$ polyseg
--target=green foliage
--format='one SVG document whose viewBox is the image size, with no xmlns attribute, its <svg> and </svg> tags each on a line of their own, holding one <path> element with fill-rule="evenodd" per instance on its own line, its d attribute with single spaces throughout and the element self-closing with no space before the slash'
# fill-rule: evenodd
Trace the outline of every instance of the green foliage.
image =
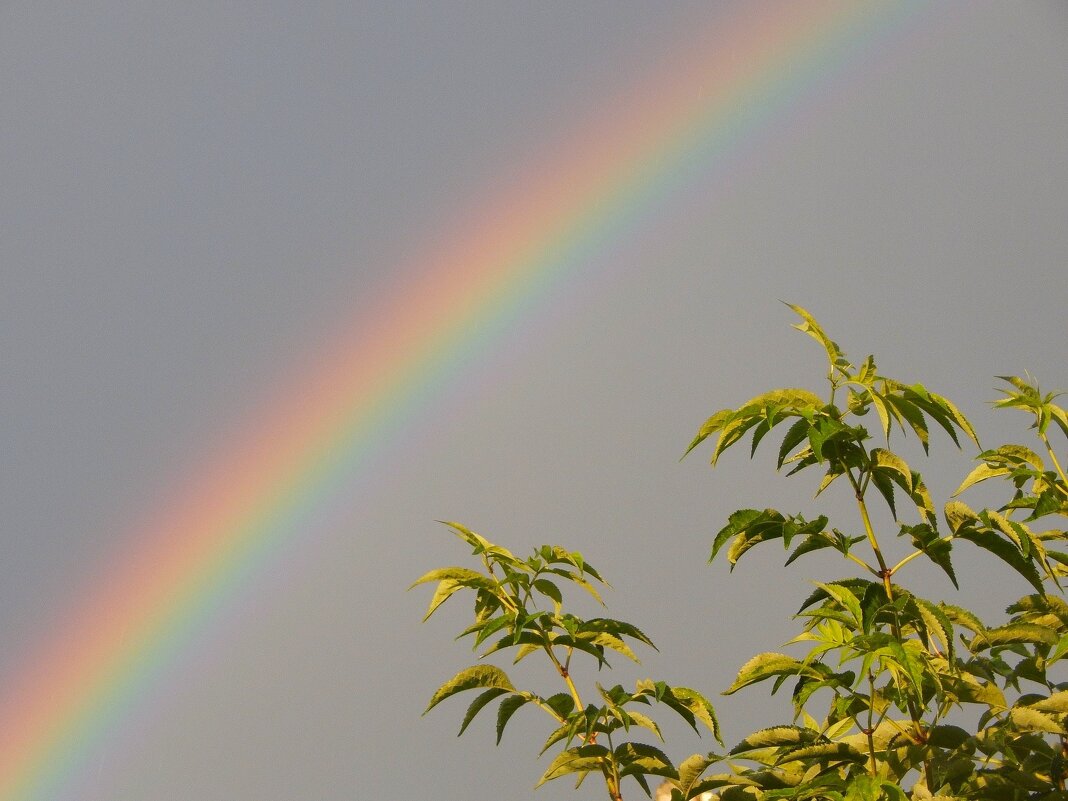
<svg viewBox="0 0 1068 801">
<path fill-rule="evenodd" d="M 608 656 L 638 662 L 632 645 L 652 646 L 651 639 L 630 623 L 609 618 L 582 619 L 569 612 L 564 590 L 577 586 L 599 602 L 603 578 L 579 553 L 544 545 L 523 560 L 460 525 L 448 524 L 473 550 L 482 570 L 454 567 L 431 571 L 415 583 L 437 582 L 426 617 L 461 589 L 474 594 L 474 622 L 461 633 L 483 657 L 509 649 L 515 661 L 540 653 L 563 683 L 560 693 L 546 697 L 516 687 L 502 669 L 485 663 L 461 671 L 434 692 L 427 709 L 458 693 L 480 689 L 463 719 L 461 734 L 480 711 L 498 700 L 497 740 L 520 707 L 535 706 L 549 716 L 552 729 L 541 751 L 557 750 L 540 781 L 600 774 L 611 799 L 622 799 L 622 779 L 631 776 L 648 795 L 650 777 L 662 777 L 674 801 L 711 797 L 723 799 L 831 799 L 838 801 L 949 799 L 1068 799 L 1068 685 L 1063 672 L 1068 649 L 1068 605 L 1058 592 L 1068 567 L 1063 520 L 1068 517 L 1068 483 L 1049 434 L 1068 435 L 1068 414 L 1032 381 L 1010 375 L 995 408 L 1018 409 L 1032 416 L 1038 450 L 1014 443 L 980 451 L 977 466 L 963 479 L 955 495 L 995 478 L 1011 490 L 1003 506 L 973 510 L 954 496 L 937 512 L 922 476 L 891 445 L 900 436 L 915 435 L 926 454 L 933 429 L 941 429 L 955 445 L 979 442 L 972 425 L 952 402 L 923 386 L 880 375 L 871 355 L 855 366 L 806 310 L 790 306 L 802 319 L 796 327 L 819 343 L 827 355 L 827 398 L 803 389 L 775 389 L 712 415 L 699 429 L 687 453 L 713 438 L 711 464 L 748 435 L 751 457 L 774 428 L 781 432 L 775 466 L 789 475 L 817 472 L 816 496 L 841 479 L 855 499 L 857 520 L 834 527 L 826 514 L 810 519 L 770 508 L 735 510 L 712 540 L 711 560 L 724 553 L 731 568 L 754 547 L 778 540 L 787 552 L 786 566 L 815 551 L 849 568 L 839 579 L 816 583 L 795 616 L 801 629 L 790 643 L 799 653 L 760 653 L 744 663 L 725 695 L 761 684 L 790 691 L 791 719 L 749 734 L 724 754 L 693 755 L 677 765 L 647 739 L 662 740 L 660 726 L 640 709 L 656 705 L 720 736 L 714 708 L 701 693 L 650 679 L 638 680 L 633 691 L 597 684 L 585 703 L 572 672 L 572 657 L 581 652 L 599 669 L 609 667 Z M 992 564 L 1033 591 L 1007 608 L 1008 621 L 990 627 L 964 607 L 920 596 L 900 582 L 910 566 L 927 559 L 957 586 L 954 549 L 965 542 L 994 558 Z M 869 513 L 872 503 L 886 504 L 897 530 L 877 530 Z M 890 543 L 905 554 L 895 561 L 887 556 Z"/>
</svg>

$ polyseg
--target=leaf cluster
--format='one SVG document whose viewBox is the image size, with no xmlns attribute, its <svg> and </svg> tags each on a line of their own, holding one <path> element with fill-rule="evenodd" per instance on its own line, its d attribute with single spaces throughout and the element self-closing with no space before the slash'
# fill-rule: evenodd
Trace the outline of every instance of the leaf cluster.
<svg viewBox="0 0 1068 801">
<path fill-rule="evenodd" d="M 724 554 L 731 569 L 754 547 L 778 540 L 787 553 L 786 567 L 810 553 L 848 568 L 838 579 L 814 583 L 795 615 L 800 630 L 786 646 L 797 653 L 763 652 L 745 661 L 725 695 L 761 684 L 790 692 L 790 718 L 747 735 L 724 754 L 696 754 L 675 765 L 658 746 L 631 738 L 639 729 L 661 741 L 661 729 L 643 710 L 654 704 L 666 706 L 696 729 L 699 722 L 720 738 L 713 706 L 697 691 L 643 678 L 632 691 L 596 684 L 596 702 L 584 703 L 572 675 L 572 655 L 585 653 L 598 669 L 610 667 L 607 656 L 637 660 L 631 645 L 653 646 L 651 640 L 629 623 L 609 618 L 582 619 L 568 612 L 562 588 L 575 585 L 599 600 L 603 579 L 578 553 L 545 545 L 523 560 L 457 524 L 449 524 L 481 562 L 482 571 L 454 567 L 431 571 L 415 583 L 438 582 L 426 617 L 460 589 L 474 592 L 474 623 L 463 631 L 483 657 L 511 648 L 516 661 L 541 652 L 563 682 L 561 693 L 545 697 L 515 687 L 502 669 L 484 663 L 461 671 L 435 693 L 427 709 L 462 690 L 481 689 L 463 719 L 461 734 L 482 708 L 499 699 L 497 737 L 517 709 L 531 704 L 549 713 L 554 725 L 541 750 L 560 748 L 538 784 L 561 776 L 601 774 L 610 799 L 622 799 L 620 780 L 629 775 L 649 794 L 649 777 L 663 777 L 661 791 L 676 801 L 695 799 L 829 799 L 839 801 L 986 799 L 1009 801 L 1068 799 L 1068 682 L 1063 671 L 1068 648 L 1068 608 L 1060 585 L 1067 572 L 1068 482 L 1050 435 L 1068 435 L 1068 414 L 1032 380 L 1009 375 L 995 408 L 1021 410 L 1032 417 L 1037 446 L 1006 444 L 978 452 L 978 464 L 938 509 L 921 474 L 895 448 L 899 437 L 915 436 L 927 454 L 933 431 L 942 431 L 955 446 L 980 443 L 973 426 L 952 401 L 924 386 L 880 374 L 872 355 L 854 364 L 805 308 L 791 306 L 801 319 L 795 327 L 819 343 L 827 358 L 825 397 L 801 388 L 774 389 L 709 416 L 685 452 L 712 441 L 711 465 L 747 437 L 750 457 L 777 428 L 776 470 L 819 475 L 816 497 L 833 485 L 848 487 L 857 515 L 835 525 L 828 514 L 807 517 L 770 508 L 736 510 L 712 539 L 710 561 Z M 929 561 L 957 588 L 955 549 L 965 543 L 992 558 L 1001 572 L 1022 579 L 1029 592 L 1008 608 L 1006 622 L 990 626 L 964 606 L 923 595 L 900 578 L 919 562 Z M 974 510 L 956 496 L 992 478 L 1010 489 L 1003 505 Z M 871 504 L 885 504 L 893 525 L 874 525 Z"/>
<path fill-rule="evenodd" d="M 565 588 L 578 587 L 603 605 L 599 587 L 608 586 L 601 574 L 578 553 L 554 545 L 542 545 L 524 560 L 458 523 L 445 524 L 470 547 L 483 568 L 447 567 L 430 571 L 412 584 L 437 583 L 426 615 L 427 619 L 455 593 L 465 589 L 474 592 L 474 620 L 458 637 L 469 637 L 482 658 L 507 650 L 513 654 L 513 663 L 540 652 L 564 684 L 560 692 L 547 696 L 516 687 L 503 669 L 485 663 L 463 669 L 433 693 L 426 712 L 453 695 L 470 690 L 482 691 L 469 704 L 460 728 L 460 735 L 483 709 L 497 700 L 497 743 L 513 715 L 525 705 L 542 709 L 553 723 L 540 753 L 560 748 L 537 784 L 573 774 L 579 784 L 591 773 L 601 774 L 612 798 L 621 798 L 621 780 L 630 776 L 648 793 L 650 776 L 678 778 L 678 770 L 658 746 L 634 738 L 641 729 L 662 743 L 661 727 L 645 708 L 657 705 L 668 710 L 698 731 L 700 723 L 719 740 L 719 727 L 712 704 L 696 690 L 641 678 L 630 692 L 618 684 L 608 688 L 595 681 L 596 701 L 585 703 L 574 679 L 572 660 L 579 653 L 592 658 L 597 669 L 609 667 L 608 655 L 620 655 L 638 664 L 633 644 L 654 647 L 652 640 L 631 623 L 607 617 L 582 618 L 565 610 Z"/>
</svg>

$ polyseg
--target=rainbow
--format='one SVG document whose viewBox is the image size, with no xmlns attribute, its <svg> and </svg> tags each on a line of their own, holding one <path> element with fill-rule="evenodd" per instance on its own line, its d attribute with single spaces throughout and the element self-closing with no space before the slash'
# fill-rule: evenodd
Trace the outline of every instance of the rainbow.
<svg viewBox="0 0 1068 801">
<path fill-rule="evenodd" d="M 308 515 L 354 481 L 382 448 L 382 433 L 411 418 L 459 367 L 487 346 L 488 335 L 534 306 L 671 192 L 730 157 L 734 149 L 826 79 L 916 14 L 914 3 L 800 0 L 791 3 L 747 5 L 719 20 L 678 57 L 577 130 L 542 162 L 531 165 L 514 187 L 469 213 L 467 222 L 399 273 L 418 276 L 381 293 L 371 312 L 334 338 L 310 371 L 281 387 L 274 402 L 214 454 L 136 538 L 144 545 L 119 555 L 106 578 L 0 689 L 0 801 L 45 801 L 75 783 L 93 744 L 115 735 L 133 703 L 147 704 L 164 671 L 223 603 L 287 545 L 299 538 Z"/>
</svg>

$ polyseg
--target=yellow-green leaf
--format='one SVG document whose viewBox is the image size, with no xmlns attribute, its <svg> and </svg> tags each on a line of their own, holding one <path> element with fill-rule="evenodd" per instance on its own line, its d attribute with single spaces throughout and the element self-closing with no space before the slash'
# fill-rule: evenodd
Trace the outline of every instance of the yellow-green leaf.
<svg viewBox="0 0 1068 801">
<path fill-rule="evenodd" d="M 477 665 L 464 669 L 458 673 L 435 692 L 423 714 L 429 711 L 440 702 L 453 695 L 467 690 L 479 688 L 492 688 L 515 692 L 515 688 L 506 674 L 500 669 L 491 665 Z"/>
</svg>

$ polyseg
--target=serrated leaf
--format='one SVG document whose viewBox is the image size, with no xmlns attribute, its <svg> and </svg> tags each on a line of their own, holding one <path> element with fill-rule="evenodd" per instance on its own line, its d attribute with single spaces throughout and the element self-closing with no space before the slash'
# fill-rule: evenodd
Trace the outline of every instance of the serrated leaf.
<svg viewBox="0 0 1068 801">
<path fill-rule="evenodd" d="M 801 317 L 803 322 L 792 327 L 807 334 L 823 346 L 827 355 L 832 376 L 836 370 L 841 371 L 850 367 L 844 359 L 844 355 L 836 343 L 829 338 L 815 319 L 807 310 L 800 306 L 787 303 L 786 305 Z"/>
<path fill-rule="evenodd" d="M 534 700 L 534 697 L 527 694 L 515 694 L 503 700 L 498 709 L 498 714 L 496 728 L 496 741 L 499 746 L 503 735 L 503 732 L 509 720 L 519 708 Z"/>
<path fill-rule="evenodd" d="M 1012 567 L 1032 585 L 1041 594 L 1044 590 L 1041 577 L 1032 562 L 1022 556 L 1018 548 L 1012 543 L 1007 541 L 991 531 L 965 527 L 956 532 L 958 537 L 971 542 L 997 556 Z"/>
<path fill-rule="evenodd" d="M 869 396 L 880 420 L 880 428 L 885 440 L 888 442 L 891 428 L 891 422 L 885 400 L 875 390 L 869 390 Z"/>
<path fill-rule="evenodd" d="M 467 586 L 478 587 L 490 590 L 496 589 L 497 585 L 495 581 L 471 569 L 453 566 L 431 570 L 412 583 L 408 589 L 413 588 L 421 584 L 433 581 L 450 580 L 456 581 Z"/>
<path fill-rule="evenodd" d="M 1064 634 L 1058 641 L 1046 661 L 1051 664 L 1055 661 L 1061 659 L 1068 650 L 1068 634 Z"/>
<path fill-rule="evenodd" d="M 858 627 L 862 626 L 863 622 L 863 614 L 861 609 L 860 600 L 845 586 L 838 584 L 826 584 L 819 582 L 812 582 L 817 586 L 824 590 L 825 593 L 839 603 L 844 609 L 850 613 Z"/>
<path fill-rule="evenodd" d="M 625 766 L 623 773 L 627 775 L 634 775 L 634 770 L 639 770 L 642 774 L 655 775 L 673 778 L 677 778 L 678 774 L 671 761 L 663 751 L 651 745 L 635 742 L 624 742 L 614 749 L 613 756 L 618 765 Z"/>
<path fill-rule="evenodd" d="M 1028 623 L 1011 623 L 1006 625 L 986 630 L 982 636 L 975 639 L 970 646 L 973 651 L 993 647 L 1023 643 L 1029 643 L 1053 646 L 1058 642 L 1059 636 L 1057 632 L 1047 627 Z"/>
<path fill-rule="evenodd" d="M 508 690 L 501 688 L 492 688 L 480 694 L 469 706 L 457 736 L 461 736 L 477 714 L 488 704 L 501 695 L 506 694 Z"/>
<path fill-rule="evenodd" d="M 451 579 L 446 579 L 439 582 L 432 597 L 427 610 L 423 618 L 424 622 L 430 618 L 438 608 L 454 594 L 462 589 L 464 589 L 466 585 Z"/>
<path fill-rule="evenodd" d="M 1020 730 L 1042 732 L 1062 735 L 1068 733 L 1054 716 L 1030 707 L 1015 707 L 1009 710 L 1009 717 L 1013 724 Z"/>
<path fill-rule="evenodd" d="M 971 525 L 979 521 L 978 515 L 962 502 L 958 501 L 950 501 L 945 504 L 944 511 L 944 516 L 951 531 L 955 534 L 965 525 Z"/>
<path fill-rule="evenodd" d="M 810 391 L 798 388 L 784 388 L 772 390 L 752 398 L 736 410 L 729 417 L 716 421 L 720 426 L 720 432 L 711 459 L 711 464 L 715 466 L 720 455 L 743 436 L 745 432 L 765 419 L 770 410 L 777 410 L 780 415 L 784 412 L 799 413 L 803 411 L 819 409 L 822 405 L 821 399 Z"/>
<path fill-rule="evenodd" d="M 562 603 L 562 596 L 558 587 L 552 582 L 547 579 L 542 578 L 534 581 L 532 585 L 535 590 L 550 598 L 553 602 L 558 611 Z"/>
<path fill-rule="evenodd" d="M 939 537 L 938 532 L 929 524 L 921 524 L 914 526 L 901 526 L 901 533 L 909 535 L 914 546 L 928 557 L 932 562 L 943 570 L 951 580 L 955 588 L 959 588 L 950 557 L 952 545 L 950 540 Z"/>
<path fill-rule="evenodd" d="M 884 472 L 896 483 L 910 495 L 913 491 L 914 487 L 912 479 L 912 472 L 908 465 L 902 458 L 890 451 L 882 448 L 874 448 L 870 454 L 874 470 Z"/>
<path fill-rule="evenodd" d="M 867 761 L 868 757 L 852 746 L 844 742 L 827 742 L 802 747 L 789 751 L 784 758 L 791 760 L 820 760 L 862 762 Z"/>
<path fill-rule="evenodd" d="M 457 693 L 476 688 L 495 688 L 515 692 L 515 688 L 506 674 L 500 669 L 491 665 L 477 665 L 464 669 L 458 673 L 435 692 L 425 710 L 424 715 L 440 702 Z"/>
<path fill-rule="evenodd" d="M 711 756 L 703 756 L 699 754 L 695 754 L 682 761 L 678 768 L 678 779 L 675 785 L 682 793 L 684 799 L 690 797 L 691 791 L 700 779 L 705 770 L 711 765 L 717 763 L 718 759 Z"/>
<path fill-rule="evenodd" d="M 607 618 L 593 618 L 585 620 L 579 628 L 580 631 L 602 631 L 619 636 L 628 636 L 656 649 L 655 645 L 651 639 L 635 626 L 626 622 Z"/>
<path fill-rule="evenodd" d="M 820 733 L 810 729 L 794 726 L 781 725 L 762 729 L 749 735 L 728 752 L 733 755 L 759 749 L 789 746 L 800 746 L 810 744 L 825 739 Z"/>
<path fill-rule="evenodd" d="M 894 520 L 897 520 L 895 499 L 892 479 L 887 471 L 873 471 L 871 474 L 871 480 L 886 502 L 889 509 Z"/>
<path fill-rule="evenodd" d="M 576 646 L 578 641 L 586 642 L 598 646 L 605 648 L 609 648 L 623 655 L 632 661 L 640 664 L 640 661 L 631 648 L 621 639 L 612 634 L 602 631 L 581 631 L 575 634 Z"/>
<path fill-rule="evenodd" d="M 687 455 L 710 435 L 720 430 L 724 424 L 734 415 L 734 409 L 722 409 L 709 417 L 699 430 L 697 434 L 684 453 L 684 458 Z"/>
<path fill-rule="evenodd" d="M 597 744 L 584 744 L 561 752 L 552 762 L 537 784 L 536 787 L 554 779 L 570 774 L 598 770 L 610 755 L 609 749 Z"/>
<path fill-rule="evenodd" d="M 709 562 L 713 561 L 719 551 L 726 542 L 748 527 L 752 522 L 760 517 L 764 513 L 755 509 L 742 509 L 734 512 L 729 516 L 727 524 L 719 531 L 714 539 L 712 550 Z"/>
<path fill-rule="evenodd" d="M 941 749 L 952 750 L 958 748 L 969 740 L 972 736 L 964 729 L 955 725 L 940 724 L 932 727 L 928 730 L 927 737 L 928 744 Z"/>
<path fill-rule="evenodd" d="M 854 578 L 830 582 L 827 583 L 848 588 L 849 588 L 855 597 L 863 597 L 868 588 L 872 586 L 881 586 L 874 582 L 859 578 Z M 827 599 L 830 595 L 820 586 L 808 596 L 799 608 L 798 613 L 799 614 L 816 602 Z"/>
<path fill-rule="evenodd" d="M 802 417 L 793 423 L 786 433 L 778 451 L 777 462 L 777 470 L 781 468 L 788 455 L 799 445 L 807 439 L 807 435 L 808 429 L 811 424 L 810 421 Z"/>
<path fill-rule="evenodd" d="M 942 609 L 927 600 L 913 596 L 913 600 L 916 604 L 917 609 L 929 633 L 935 635 L 942 643 L 949 658 L 953 659 L 954 643 L 954 633 L 951 620 Z"/>
<path fill-rule="evenodd" d="M 659 740 L 663 741 L 662 733 L 657 723 L 649 717 L 630 708 L 627 708 L 626 713 L 631 719 L 632 723 L 653 732 Z"/>
<path fill-rule="evenodd" d="M 970 631 L 974 634 L 982 636 L 987 631 L 986 627 L 975 614 L 965 608 L 940 602 L 938 606 L 953 623 L 962 626 Z"/>
<path fill-rule="evenodd" d="M 1068 712 L 1068 690 L 1064 690 L 1053 693 L 1047 697 L 1026 706 L 1036 709 L 1042 712 L 1063 714 Z"/>
<path fill-rule="evenodd" d="M 671 688 L 671 693 L 680 705 L 686 708 L 696 720 L 704 724 L 718 741 L 722 743 L 718 721 L 713 705 L 700 693 L 690 688 L 677 686 Z"/>
<path fill-rule="evenodd" d="M 897 414 L 901 418 L 908 422 L 920 441 L 925 453 L 929 453 L 929 430 L 921 410 L 901 395 L 890 394 L 884 397 L 887 403 Z"/>
<path fill-rule="evenodd" d="M 810 675 L 816 678 L 822 678 L 814 669 L 802 662 L 785 654 L 773 652 L 767 652 L 756 655 L 749 660 L 739 669 L 736 679 L 728 689 L 723 691 L 723 695 L 730 695 L 744 687 L 773 677 L 787 675 Z"/>
<path fill-rule="evenodd" d="M 966 418 L 949 399 L 934 393 L 928 392 L 928 397 L 935 403 L 947 411 L 952 419 L 960 429 L 965 432 L 974 443 L 978 446 L 979 442 L 976 434 L 971 424 Z"/>
</svg>

